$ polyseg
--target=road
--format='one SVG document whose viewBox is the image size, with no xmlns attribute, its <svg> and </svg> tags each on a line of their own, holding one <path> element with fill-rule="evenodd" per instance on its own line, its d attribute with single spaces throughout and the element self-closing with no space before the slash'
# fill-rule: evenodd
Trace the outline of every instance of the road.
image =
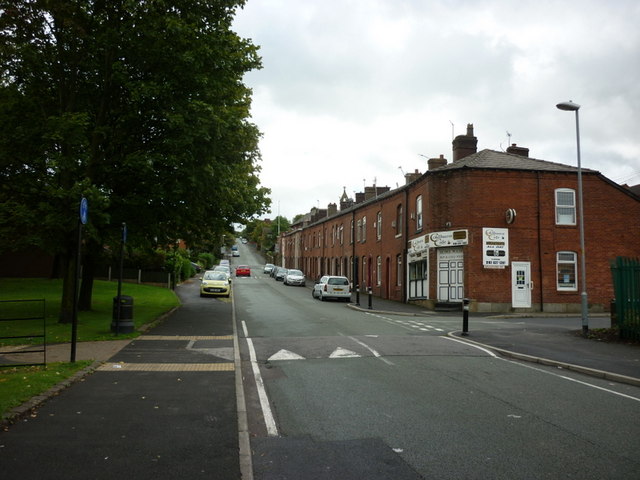
<svg viewBox="0 0 640 480">
<path fill-rule="evenodd" d="M 262 273 L 262 261 L 244 244 L 233 264 L 250 264 L 252 277 L 234 279 L 234 308 L 239 336 L 250 431 L 254 478 L 373 479 L 539 479 L 543 478 L 616 479 L 639 478 L 640 424 L 640 387 L 614 385 L 577 374 L 502 359 L 483 349 L 448 337 L 447 332 L 460 329 L 459 319 L 434 315 L 421 317 L 373 314 L 352 309 L 342 302 L 321 302 L 311 298 L 310 287 L 288 287 Z"/>
</svg>

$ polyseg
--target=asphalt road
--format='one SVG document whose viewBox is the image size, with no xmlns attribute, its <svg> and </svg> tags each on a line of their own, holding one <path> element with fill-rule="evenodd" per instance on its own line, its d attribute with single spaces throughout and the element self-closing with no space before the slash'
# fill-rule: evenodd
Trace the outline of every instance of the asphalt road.
<svg viewBox="0 0 640 480">
<path fill-rule="evenodd" d="M 234 280 L 234 296 L 249 418 L 254 479 L 312 478 L 317 479 L 540 479 L 544 478 L 617 479 L 638 478 L 640 438 L 640 387 L 614 384 L 549 367 L 534 366 L 499 358 L 487 351 L 449 338 L 447 332 L 459 329 L 459 319 L 438 316 L 412 317 L 373 314 L 351 310 L 343 303 L 312 300 L 309 288 L 288 287 L 262 274 L 260 262 L 246 246 L 240 248 L 242 262 L 253 266 L 253 277 Z"/>
</svg>

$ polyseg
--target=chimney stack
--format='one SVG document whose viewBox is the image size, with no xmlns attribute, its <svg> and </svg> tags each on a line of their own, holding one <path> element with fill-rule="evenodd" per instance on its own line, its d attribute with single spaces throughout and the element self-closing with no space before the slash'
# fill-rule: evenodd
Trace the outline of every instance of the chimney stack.
<svg viewBox="0 0 640 480">
<path fill-rule="evenodd" d="M 409 173 L 405 174 L 405 184 L 408 184 L 414 181 L 419 178 L 422 175 L 417 168 L 413 173 Z"/>
<path fill-rule="evenodd" d="M 445 156 L 441 154 L 438 158 L 432 158 L 428 160 L 428 170 L 431 170 L 447 165 L 447 160 L 443 157 Z"/>
<path fill-rule="evenodd" d="M 477 139 L 474 135 L 473 124 L 467 124 L 467 131 L 466 135 L 460 135 L 455 138 L 452 143 L 453 147 L 453 161 L 455 162 L 477 152 Z"/>
<path fill-rule="evenodd" d="M 507 153 L 513 154 L 529 158 L 529 149 L 524 147 L 519 147 L 514 143 L 509 147 L 506 149 Z"/>
</svg>

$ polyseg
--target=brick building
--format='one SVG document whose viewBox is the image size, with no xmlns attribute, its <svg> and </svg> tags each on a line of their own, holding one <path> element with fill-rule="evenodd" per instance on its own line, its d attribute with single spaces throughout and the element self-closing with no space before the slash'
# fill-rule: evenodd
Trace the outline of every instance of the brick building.
<svg viewBox="0 0 640 480">
<path fill-rule="evenodd" d="M 449 163 L 443 156 L 429 160 L 427 173 L 416 172 L 406 175 L 407 183 L 396 189 L 368 187 L 352 201 L 343 192 L 339 209 L 332 203 L 328 209 L 312 212 L 279 239 L 284 266 L 300 268 L 312 279 L 324 274 L 346 275 L 354 283 L 380 297 L 421 304 L 434 309 L 439 304 L 459 304 L 463 298 L 470 298 L 472 311 L 495 312 L 523 311 L 580 312 L 579 234 L 577 203 L 577 169 L 572 166 L 530 158 L 528 149 L 513 145 L 505 151 L 478 150 L 472 124 L 466 132 L 453 140 L 453 161 Z M 640 257 L 640 197 L 629 188 L 618 185 L 596 171 L 582 169 L 587 288 L 590 312 L 608 311 L 613 292 L 609 262 L 617 256 Z"/>
</svg>

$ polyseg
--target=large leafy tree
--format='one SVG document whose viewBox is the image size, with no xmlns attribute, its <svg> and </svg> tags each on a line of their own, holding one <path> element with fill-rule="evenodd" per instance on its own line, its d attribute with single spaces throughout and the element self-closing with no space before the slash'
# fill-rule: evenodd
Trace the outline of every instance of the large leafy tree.
<svg viewBox="0 0 640 480">
<path fill-rule="evenodd" d="M 244 73 L 261 66 L 256 47 L 230 30 L 233 17 L 245 0 L 0 0 L 0 244 L 0 248 L 18 244 L 37 245 L 63 258 L 65 281 L 61 321 L 69 321 L 72 298 L 78 204 L 82 195 L 89 200 L 90 222 L 85 230 L 84 289 L 90 300 L 92 260 L 105 245 L 117 246 L 122 222 L 127 224 L 129 242 L 139 246 L 173 244 L 179 238 L 195 245 L 267 209 L 269 191 L 259 185 L 259 131 L 250 121 L 251 91 L 242 83 Z"/>
</svg>

